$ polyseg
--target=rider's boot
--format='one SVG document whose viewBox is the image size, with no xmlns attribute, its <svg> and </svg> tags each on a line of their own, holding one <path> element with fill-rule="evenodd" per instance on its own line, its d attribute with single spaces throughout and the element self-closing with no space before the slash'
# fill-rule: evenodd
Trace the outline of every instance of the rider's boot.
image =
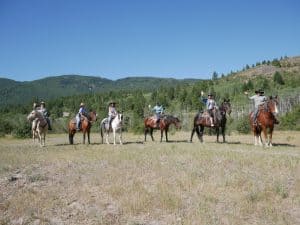
<svg viewBox="0 0 300 225">
<path fill-rule="evenodd" d="M 210 117 L 211 127 L 214 127 L 213 119 L 214 118 Z"/>
</svg>

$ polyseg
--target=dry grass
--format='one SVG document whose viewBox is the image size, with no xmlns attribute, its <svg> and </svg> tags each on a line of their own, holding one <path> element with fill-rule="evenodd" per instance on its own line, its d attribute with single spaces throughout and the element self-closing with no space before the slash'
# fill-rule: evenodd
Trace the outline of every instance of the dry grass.
<svg viewBox="0 0 300 225">
<path fill-rule="evenodd" d="M 169 136 L 174 142 L 166 143 L 152 142 L 142 143 L 143 136 L 124 133 L 124 146 L 102 145 L 98 134 L 92 134 L 92 145 L 76 144 L 72 146 L 67 144 L 67 135 L 51 135 L 46 139 L 46 148 L 41 148 L 30 140 L 0 139 L 0 224 L 150 224 L 261 224 L 300 224 L 300 132 L 275 133 L 274 138 L 276 146 L 272 148 L 253 147 L 251 135 L 233 135 L 228 137 L 229 144 L 218 144 L 214 142 L 215 137 L 204 136 L 206 142 L 202 144 L 195 138 L 193 143 L 188 143 L 189 133 L 179 132 Z M 81 142 L 81 135 L 76 135 L 75 143 Z M 157 132 L 154 137 L 159 140 Z"/>
</svg>

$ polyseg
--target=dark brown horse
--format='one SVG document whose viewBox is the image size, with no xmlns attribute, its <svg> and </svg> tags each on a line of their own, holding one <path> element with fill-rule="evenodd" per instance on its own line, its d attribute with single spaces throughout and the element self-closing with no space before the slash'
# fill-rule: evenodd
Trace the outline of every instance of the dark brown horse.
<svg viewBox="0 0 300 225">
<path fill-rule="evenodd" d="M 263 132 L 264 136 L 265 147 L 266 146 L 272 146 L 272 136 L 274 128 L 275 120 L 275 116 L 278 112 L 278 107 L 277 109 L 278 101 L 277 95 L 274 99 L 271 95 L 264 104 L 260 106 L 257 118 L 257 122 L 254 126 L 253 119 L 253 112 L 250 113 L 249 118 L 250 124 L 254 137 L 254 145 L 263 145 L 261 136 L 261 132 Z"/>
<path fill-rule="evenodd" d="M 180 121 L 178 118 L 170 115 L 165 115 L 160 118 L 159 124 L 156 123 L 156 120 L 154 116 L 148 117 L 147 116 L 144 120 L 145 129 L 144 127 L 145 142 L 146 140 L 146 136 L 149 132 L 152 139 L 152 141 L 154 141 L 153 134 L 153 130 L 155 129 L 159 129 L 161 132 L 161 138 L 160 142 L 162 142 L 163 136 L 163 132 L 165 131 L 166 142 L 168 142 L 168 134 L 169 126 L 172 124 L 174 124 L 178 130 L 179 129 L 181 128 Z"/>
<path fill-rule="evenodd" d="M 230 100 L 225 98 L 221 105 L 218 109 L 213 109 L 215 110 L 214 127 L 212 127 L 216 129 L 217 138 L 217 142 L 219 142 L 219 128 L 221 128 L 221 132 L 223 137 L 223 142 L 225 142 L 225 132 L 227 117 L 226 119 L 226 114 L 230 115 L 231 111 L 231 107 Z M 198 112 L 194 118 L 194 124 L 193 129 L 191 135 L 190 142 L 192 142 L 193 136 L 196 131 L 198 137 L 201 142 L 203 142 L 203 137 L 204 127 L 211 127 L 210 114 L 206 111 L 202 112 Z"/>
<path fill-rule="evenodd" d="M 88 140 L 88 144 L 90 144 L 90 129 L 92 125 L 92 121 L 93 122 L 97 120 L 97 116 L 96 112 L 92 111 L 87 116 L 83 116 L 81 117 L 80 130 L 81 131 L 83 132 L 83 144 L 85 144 L 85 139 L 87 133 Z M 69 143 L 72 144 L 73 144 L 73 139 L 76 132 L 76 120 L 74 117 L 73 119 L 69 121 L 68 127 L 69 135 Z"/>
</svg>

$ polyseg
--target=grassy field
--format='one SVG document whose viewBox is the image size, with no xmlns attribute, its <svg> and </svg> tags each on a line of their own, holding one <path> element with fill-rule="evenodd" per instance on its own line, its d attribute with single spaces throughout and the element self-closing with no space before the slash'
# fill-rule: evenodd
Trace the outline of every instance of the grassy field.
<svg viewBox="0 0 300 225">
<path fill-rule="evenodd" d="M 274 132 L 275 147 L 269 148 L 252 146 L 252 135 L 232 135 L 227 137 L 228 143 L 222 144 L 215 143 L 215 136 L 204 136 L 205 143 L 201 144 L 195 137 L 193 143 L 187 142 L 191 133 L 177 132 L 169 136 L 171 143 L 159 143 L 159 133 L 155 133 L 156 142 L 143 143 L 143 136 L 124 133 L 123 138 L 125 144 L 116 146 L 101 144 L 99 134 L 93 134 L 91 138 L 92 145 L 81 145 L 82 134 L 75 134 L 75 146 L 68 145 L 67 135 L 47 135 L 45 148 L 41 148 L 28 139 L 20 140 L 9 137 L 0 139 L 0 224 L 126 224 L 131 225 L 182 224 L 186 225 L 195 224 L 229 224 L 255 224 L 259 225 L 268 224 L 300 224 L 300 132 Z"/>
</svg>

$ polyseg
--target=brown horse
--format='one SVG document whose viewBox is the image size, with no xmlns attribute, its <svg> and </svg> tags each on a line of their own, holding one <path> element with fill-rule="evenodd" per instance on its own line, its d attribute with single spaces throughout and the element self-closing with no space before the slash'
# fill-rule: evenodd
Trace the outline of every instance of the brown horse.
<svg viewBox="0 0 300 225">
<path fill-rule="evenodd" d="M 225 98 L 221 105 L 218 109 L 213 109 L 215 110 L 214 127 L 212 127 L 216 129 L 217 138 L 217 142 L 219 142 L 219 128 L 221 128 L 221 132 L 223 137 L 223 142 L 225 142 L 225 132 L 227 117 L 226 119 L 226 114 L 230 115 L 231 111 L 231 107 L 230 100 Z M 191 135 L 190 142 L 192 142 L 192 139 L 195 132 L 196 132 L 198 137 L 201 142 L 203 142 L 203 137 L 204 127 L 211 127 L 210 114 L 206 111 L 202 112 L 198 112 L 194 118 L 194 126 Z"/>
<path fill-rule="evenodd" d="M 90 144 L 90 130 L 93 122 L 97 120 L 97 116 L 96 112 L 92 111 L 87 116 L 83 116 L 81 117 L 80 130 L 81 131 L 83 132 L 83 144 L 85 144 L 85 139 L 87 133 L 88 140 L 88 144 Z M 69 137 L 69 143 L 72 144 L 73 144 L 73 139 L 76 132 L 76 120 L 74 117 L 73 119 L 69 121 L 68 127 Z"/>
<path fill-rule="evenodd" d="M 156 119 L 154 116 L 148 117 L 147 116 L 144 120 L 145 129 L 144 127 L 145 142 L 146 140 L 146 136 L 148 132 L 149 132 L 153 142 L 154 141 L 153 134 L 153 130 L 156 129 L 160 129 L 161 133 L 161 138 L 160 142 L 162 142 L 163 136 L 163 132 L 165 131 L 166 142 L 168 142 L 168 130 L 170 125 L 173 124 L 174 124 L 177 129 L 179 129 L 181 128 L 180 121 L 178 118 L 170 115 L 165 115 L 161 117 L 158 125 L 157 126 Z"/>
<path fill-rule="evenodd" d="M 272 136 L 274 128 L 275 120 L 275 116 L 278 112 L 278 107 L 277 109 L 278 101 L 277 95 L 274 99 L 271 95 L 264 104 L 260 106 L 257 118 L 257 122 L 254 126 L 253 119 L 253 112 L 250 113 L 249 118 L 251 128 L 254 135 L 254 145 L 263 145 L 261 136 L 261 132 L 263 132 L 264 136 L 265 147 L 266 146 L 272 146 Z"/>
</svg>

